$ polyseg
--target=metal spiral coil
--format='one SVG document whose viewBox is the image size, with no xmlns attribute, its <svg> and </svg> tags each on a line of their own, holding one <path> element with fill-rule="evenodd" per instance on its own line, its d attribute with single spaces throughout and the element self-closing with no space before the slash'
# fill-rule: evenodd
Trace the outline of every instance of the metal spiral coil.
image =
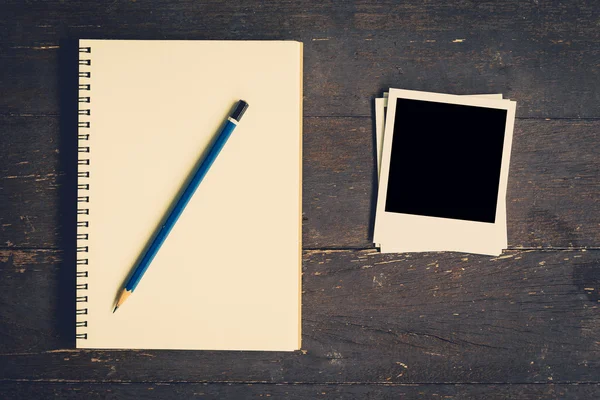
<svg viewBox="0 0 600 400">
<path fill-rule="evenodd" d="M 86 218 L 89 214 L 89 181 L 90 173 L 88 169 L 90 164 L 90 160 L 87 155 L 90 151 L 89 143 L 91 131 L 91 123 L 88 119 L 92 112 L 87 104 L 91 103 L 91 85 L 90 81 L 91 75 L 90 67 L 92 63 L 91 59 L 85 57 L 84 53 L 91 54 L 91 47 L 79 47 L 79 82 L 78 89 L 80 93 L 78 100 L 79 105 L 78 116 L 78 170 L 77 177 L 78 181 L 77 190 L 77 243 L 76 250 L 77 254 L 76 265 L 77 270 L 76 275 L 77 282 L 76 287 L 77 294 L 76 301 L 76 339 L 88 339 L 87 331 L 88 321 L 84 316 L 88 314 L 88 296 L 83 293 L 89 289 L 87 279 L 89 275 L 88 270 L 89 261 L 88 257 L 89 247 L 87 246 L 89 222 Z"/>
</svg>

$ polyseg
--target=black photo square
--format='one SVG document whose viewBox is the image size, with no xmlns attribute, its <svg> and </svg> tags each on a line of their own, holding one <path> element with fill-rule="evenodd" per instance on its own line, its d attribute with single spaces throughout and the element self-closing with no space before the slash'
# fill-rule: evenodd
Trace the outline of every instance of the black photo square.
<svg viewBox="0 0 600 400">
<path fill-rule="evenodd" d="M 386 212 L 399 213 L 491 223 L 495 222 L 507 112 L 503 109 L 398 98 L 396 105 L 385 207 Z"/>
</svg>

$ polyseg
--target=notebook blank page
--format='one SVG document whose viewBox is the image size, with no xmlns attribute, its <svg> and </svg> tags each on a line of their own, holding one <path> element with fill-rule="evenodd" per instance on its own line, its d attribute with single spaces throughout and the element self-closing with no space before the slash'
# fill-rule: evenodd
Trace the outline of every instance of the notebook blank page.
<svg viewBox="0 0 600 400">
<path fill-rule="evenodd" d="M 90 135 L 89 291 L 88 340 L 78 340 L 78 347 L 103 348 L 210 349 L 243 350 L 294 350 L 300 347 L 301 173 L 301 106 L 302 46 L 296 42 L 148 41 L 83 40 L 80 45 L 91 47 Z M 173 200 L 237 100 L 247 100 L 249 108 L 135 290 L 124 305 L 113 315 L 114 301 L 132 267 Z"/>
</svg>

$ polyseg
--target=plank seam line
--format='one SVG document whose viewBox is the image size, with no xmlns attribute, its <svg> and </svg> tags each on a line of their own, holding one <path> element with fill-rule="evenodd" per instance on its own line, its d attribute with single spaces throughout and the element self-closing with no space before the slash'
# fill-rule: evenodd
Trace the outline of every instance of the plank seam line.
<svg viewBox="0 0 600 400">
<path fill-rule="evenodd" d="M 595 251 L 600 250 L 600 246 L 583 246 L 581 247 L 546 247 L 542 248 L 536 247 L 511 247 L 504 250 L 507 252 L 517 252 L 521 251 L 532 252 L 536 251 L 543 252 L 572 251 L 578 251 L 582 252 L 589 251 Z M 377 250 L 373 247 L 305 247 L 301 250 L 304 252 L 321 252 L 334 251 L 338 252 L 351 251 L 357 251 L 355 252 Z M 29 251 L 52 252 L 64 252 L 64 249 L 52 247 L 18 247 L 14 246 L 8 247 L 4 246 L 0 246 L 0 251 Z M 438 251 L 436 252 L 424 252 L 427 253 L 455 253 L 450 251 Z M 403 253 L 381 253 L 384 254 L 405 254 Z M 460 253 L 463 254 L 471 254 L 469 253 Z"/>
<path fill-rule="evenodd" d="M 533 247 L 522 247 L 505 249 L 506 252 L 517 252 L 521 251 L 528 252 L 532 252 L 536 251 L 543 252 L 572 251 L 578 251 L 582 252 L 589 251 L 595 251 L 600 250 L 600 247 L 594 246 L 585 246 L 583 247 L 547 247 L 543 248 Z M 337 252 L 354 251 L 358 252 L 363 251 L 376 251 L 377 249 L 373 247 L 305 247 L 301 250 L 304 252 L 321 252 L 333 251 Z M 14 246 L 8 247 L 4 246 L 0 246 L 0 251 L 29 251 L 52 252 L 64 252 L 64 249 L 52 247 L 18 247 Z M 427 253 L 455 253 L 450 251 L 436 251 L 434 252 L 424 252 Z M 384 254 L 405 254 L 403 253 L 381 253 Z M 471 254 L 469 253 L 460 253 L 463 254 Z"/>
<path fill-rule="evenodd" d="M 527 117 L 518 116 L 514 118 L 517 120 L 544 120 L 549 121 L 554 120 L 577 121 L 596 121 L 600 120 L 600 117 L 557 117 L 545 116 L 535 117 L 537 116 Z M 304 118 L 307 119 L 313 119 L 342 118 L 371 119 L 375 118 L 371 115 L 305 115 Z"/>
<path fill-rule="evenodd" d="M 600 117 L 516 117 L 517 120 L 542 120 L 551 121 L 555 120 L 560 121 L 560 120 L 569 121 L 596 121 L 600 120 Z M 60 117 L 61 113 L 43 113 L 39 114 L 31 113 L 0 113 L 0 118 L 39 118 Z M 370 115 L 305 115 L 303 119 L 330 119 L 328 118 L 336 119 L 349 118 L 361 119 L 374 118 Z"/>
<path fill-rule="evenodd" d="M 5 383 L 9 382 L 61 384 L 93 384 L 97 385 L 114 384 L 120 385 L 133 384 L 167 385 L 206 384 L 235 385 L 254 385 L 277 386 L 316 385 L 363 386 L 391 386 L 406 387 L 419 385 L 438 386 L 459 385 L 463 386 L 504 385 L 508 386 L 535 385 L 542 385 L 546 386 L 555 385 L 600 385 L 600 381 L 550 381 L 514 382 L 498 382 L 496 381 L 488 382 L 415 382 L 406 383 L 343 381 L 345 382 L 329 381 L 320 382 L 316 381 L 307 381 L 289 382 L 287 381 L 277 382 L 253 380 L 243 381 L 194 381 L 190 380 L 172 381 L 165 381 L 161 380 L 153 381 L 111 380 L 96 380 L 84 379 L 80 380 L 68 379 L 36 379 L 18 378 L 12 379 L 2 378 L 0 383 Z"/>
<path fill-rule="evenodd" d="M 554 247 L 509 247 L 503 251 L 579 251 L 596 250 L 600 250 L 600 246 L 580 246 L 576 247 L 564 246 L 558 246 Z M 303 251 L 356 251 L 375 250 L 378 248 L 372 247 L 303 247 Z M 433 253 L 450 253 L 450 251 L 434 251 Z M 402 254 L 401 252 L 396 254 Z M 469 253 L 463 253 L 466 254 L 471 254 Z"/>
</svg>

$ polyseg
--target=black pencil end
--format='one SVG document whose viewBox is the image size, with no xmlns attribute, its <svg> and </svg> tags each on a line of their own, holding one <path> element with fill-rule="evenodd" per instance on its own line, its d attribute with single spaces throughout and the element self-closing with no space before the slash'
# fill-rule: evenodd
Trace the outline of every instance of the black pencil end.
<svg viewBox="0 0 600 400">
<path fill-rule="evenodd" d="M 118 306 L 114 306 L 116 307 L 114 308 L 113 313 L 115 313 L 115 312 L 118 308 Z"/>
<path fill-rule="evenodd" d="M 239 122 L 244 114 L 246 110 L 248 107 L 248 103 L 243 100 L 241 100 L 240 99 L 231 115 L 231 118 Z"/>
</svg>

